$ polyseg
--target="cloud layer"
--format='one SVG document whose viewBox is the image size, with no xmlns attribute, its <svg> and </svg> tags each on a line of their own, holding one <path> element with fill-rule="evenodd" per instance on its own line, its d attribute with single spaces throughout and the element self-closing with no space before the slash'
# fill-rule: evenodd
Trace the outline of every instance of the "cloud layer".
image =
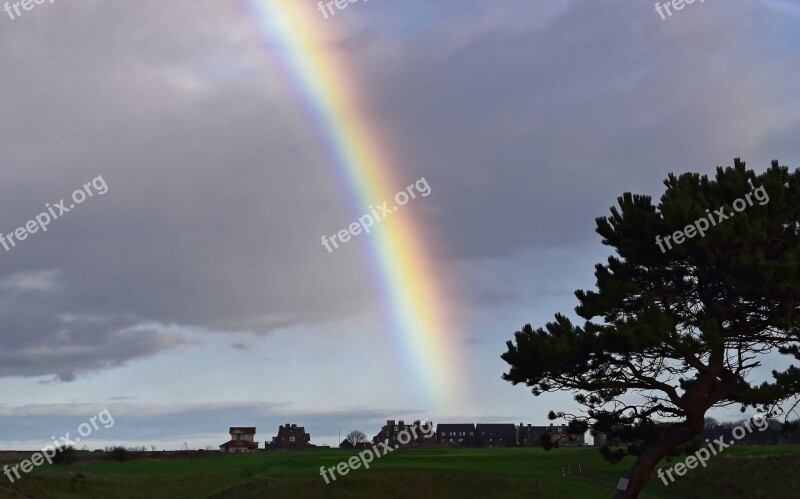
<svg viewBox="0 0 800 499">
<path fill-rule="evenodd" d="M 365 313 L 379 305 L 364 245 L 354 244 L 329 256 L 318 240 L 352 221 L 347 198 L 331 170 L 323 150 L 295 107 L 244 13 L 231 2 L 88 2 L 48 5 L 4 25 L 0 35 L 0 134 L 4 179 L 0 187 L 0 231 L 8 233 L 97 175 L 105 177 L 110 191 L 0 258 L 0 376 L 54 376 L 64 381 L 189 344 L 172 326 L 266 334 L 277 329 L 332 322 Z M 540 2 L 461 2 L 445 5 L 414 1 L 398 5 L 363 4 L 325 22 L 339 23 L 326 48 L 348 57 L 376 131 L 395 152 L 397 177 L 407 183 L 424 175 L 433 187 L 433 196 L 406 208 L 424 221 L 420 236 L 436 245 L 441 268 L 466 268 L 491 259 L 513 262 L 521 253 L 597 243 L 592 224 L 624 190 L 656 194 L 667 171 L 709 170 L 740 155 L 759 168 L 775 157 L 798 167 L 800 115 L 797 9 L 784 2 L 709 2 L 663 21 L 641 2 L 576 0 L 545 6 Z M 486 282 L 494 303 L 517 298 L 500 283 Z"/>
</svg>

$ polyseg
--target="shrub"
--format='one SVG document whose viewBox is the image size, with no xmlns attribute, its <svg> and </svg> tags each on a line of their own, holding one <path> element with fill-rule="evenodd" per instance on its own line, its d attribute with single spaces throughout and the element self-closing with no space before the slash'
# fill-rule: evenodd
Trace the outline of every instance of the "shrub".
<svg viewBox="0 0 800 499">
<path fill-rule="evenodd" d="M 125 447 L 121 446 L 114 446 L 108 453 L 108 459 L 114 461 L 122 462 L 127 461 L 131 459 L 131 454 Z"/>
<path fill-rule="evenodd" d="M 77 453 L 76 449 L 72 446 L 61 448 L 57 448 L 55 456 L 51 457 L 54 464 L 63 465 L 67 465 L 77 460 Z"/>
</svg>

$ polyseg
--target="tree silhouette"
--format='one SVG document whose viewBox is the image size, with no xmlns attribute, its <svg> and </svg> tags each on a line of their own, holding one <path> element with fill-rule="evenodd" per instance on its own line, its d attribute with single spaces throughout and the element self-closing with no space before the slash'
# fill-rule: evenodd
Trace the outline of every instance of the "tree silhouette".
<svg viewBox="0 0 800 499">
<path fill-rule="evenodd" d="M 623 194 L 609 216 L 596 219 L 597 231 L 616 254 L 595 269 L 597 291 L 575 291 L 579 302 L 575 312 L 586 322 L 580 327 L 558 313 L 554 321 L 535 331 L 529 324 L 516 334 L 502 357 L 511 367 L 502 379 L 531 386 L 535 397 L 546 392 L 570 391 L 584 408 L 580 414 L 550 413 L 549 418 L 568 420 L 571 433 L 600 432 L 627 446 L 614 452 L 604 447 L 604 455 L 613 461 L 629 454 L 639 456 L 627 474 L 627 489 L 616 492 L 619 499 L 636 497 L 661 459 L 702 432 L 708 409 L 733 404 L 757 407 L 773 416 L 782 404 L 787 428 L 791 426 L 789 416 L 796 413 L 800 388 L 800 369 L 791 364 L 800 358 L 800 169 L 791 173 L 775 161 L 767 171 L 758 176 L 737 158 L 732 168 L 717 167 L 715 179 L 692 173 L 668 176 L 660 203 L 654 207 L 649 196 Z M 773 371 L 773 381 L 758 385 L 748 378 L 761 364 L 766 353 L 784 353 L 787 367 L 782 371 Z"/>
<path fill-rule="evenodd" d="M 359 444 L 367 442 L 367 435 L 359 430 L 353 430 L 346 436 L 346 440 L 348 440 L 355 448 Z"/>
</svg>

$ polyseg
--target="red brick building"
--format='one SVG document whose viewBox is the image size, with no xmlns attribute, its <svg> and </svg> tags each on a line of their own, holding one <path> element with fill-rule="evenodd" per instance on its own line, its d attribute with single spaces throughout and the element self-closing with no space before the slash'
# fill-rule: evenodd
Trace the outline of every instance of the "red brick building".
<svg viewBox="0 0 800 499">
<path fill-rule="evenodd" d="M 470 423 L 466 424 L 460 423 L 458 424 L 446 423 L 437 425 L 436 439 L 441 446 L 453 446 L 472 447 L 475 443 L 475 424 Z"/>
<path fill-rule="evenodd" d="M 271 443 L 265 441 L 265 448 L 270 449 L 293 449 L 313 447 L 310 443 L 310 434 L 306 433 L 304 427 L 299 427 L 295 424 L 288 424 L 279 426 L 278 435 L 273 438 Z"/>
<path fill-rule="evenodd" d="M 423 431 L 421 422 L 418 420 L 411 425 L 405 424 L 403 420 L 387 420 L 387 424 L 383 426 L 379 433 L 372 440 L 373 444 L 388 441 L 388 445 L 394 448 L 410 448 L 427 447 L 435 445 L 436 441 L 431 430 L 427 433 Z M 429 423 L 424 427 L 432 429 L 434 423 Z M 404 432 L 408 433 L 401 438 L 397 437 Z M 431 438 L 424 437 L 431 433 Z"/>
<path fill-rule="evenodd" d="M 229 431 L 231 438 L 229 441 L 219 446 L 221 452 L 227 452 L 231 453 L 240 452 L 255 452 L 258 448 L 258 443 L 255 441 L 256 427 L 230 427 Z"/>
</svg>

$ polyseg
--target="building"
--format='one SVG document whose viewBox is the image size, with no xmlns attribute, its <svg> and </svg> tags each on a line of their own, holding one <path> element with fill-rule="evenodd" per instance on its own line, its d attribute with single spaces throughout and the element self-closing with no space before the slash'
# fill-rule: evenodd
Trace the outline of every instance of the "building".
<svg viewBox="0 0 800 499">
<path fill-rule="evenodd" d="M 518 445 L 522 447 L 542 447 L 542 439 L 544 435 L 549 435 L 550 427 L 544 426 L 533 426 L 529 423 L 527 426 L 520 423 L 517 434 L 518 434 Z M 552 438 L 550 435 L 543 438 Z"/>
<path fill-rule="evenodd" d="M 229 441 L 219 446 L 221 452 L 235 453 L 238 452 L 255 452 L 258 448 L 258 443 L 255 441 L 256 427 L 230 427 L 229 431 L 231 438 Z"/>
<path fill-rule="evenodd" d="M 436 439 L 439 445 L 450 446 L 465 446 L 470 447 L 474 445 L 475 439 L 475 425 L 471 423 L 467 424 L 441 424 L 437 425 L 436 435 Z"/>
<path fill-rule="evenodd" d="M 434 429 L 434 425 L 432 421 L 426 421 L 424 426 L 420 420 L 415 420 L 414 425 L 416 432 L 416 440 L 415 447 L 426 448 L 438 446 L 436 435 Z M 423 425 L 425 429 L 423 431 Z"/>
<path fill-rule="evenodd" d="M 397 437 L 400 433 L 406 430 L 407 428 L 403 420 L 396 421 L 394 420 L 387 420 L 386 424 L 381 429 L 378 434 L 374 436 L 372 440 L 373 444 L 376 444 L 380 442 L 386 442 L 391 448 L 399 447 L 399 443 Z"/>
<path fill-rule="evenodd" d="M 424 438 L 426 434 L 422 429 L 422 424 L 420 420 L 413 421 L 413 424 L 405 424 L 403 420 L 387 420 L 387 422 L 372 440 L 373 444 L 388 441 L 388 445 L 394 448 L 411 448 L 428 447 L 434 443 L 434 438 Z M 401 433 L 408 434 L 400 437 Z M 428 424 L 432 427 L 432 422 Z"/>
<path fill-rule="evenodd" d="M 593 445 L 596 447 L 603 447 L 609 445 L 609 440 L 606 433 L 598 431 L 594 437 Z"/>
<path fill-rule="evenodd" d="M 606 432 L 597 431 L 594 437 L 593 445 L 596 447 L 602 447 L 606 446 L 611 447 L 624 447 L 625 445 L 617 438 L 609 438 Z"/>
<path fill-rule="evenodd" d="M 475 434 L 475 445 L 478 447 L 513 447 L 517 445 L 517 432 L 514 423 L 502 424 L 482 424 L 480 423 L 476 425 Z"/>
<path fill-rule="evenodd" d="M 295 424 L 288 424 L 279 426 L 278 435 L 273 438 L 271 443 L 265 442 L 265 449 L 296 449 L 314 447 L 310 442 L 310 434 L 306 433 L 304 427 L 299 427 Z"/>
<path fill-rule="evenodd" d="M 550 424 L 551 431 L 554 439 L 553 442 L 557 442 L 559 446 L 581 446 L 586 445 L 585 434 L 570 434 L 567 426 L 555 426 Z"/>
<path fill-rule="evenodd" d="M 578 446 L 585 445 L 585 435 L 568 434 L 568 426 L 550 424 L 549 426 L 533 426 L 529 424 L 526 426 L 521 423 L 518 430 L 518 444 L 521 446 L 534 447 L 538 447 L 542 446 L 542 438 L 549 438 L 552 443 L 561 446 Z"/>
</svg>

